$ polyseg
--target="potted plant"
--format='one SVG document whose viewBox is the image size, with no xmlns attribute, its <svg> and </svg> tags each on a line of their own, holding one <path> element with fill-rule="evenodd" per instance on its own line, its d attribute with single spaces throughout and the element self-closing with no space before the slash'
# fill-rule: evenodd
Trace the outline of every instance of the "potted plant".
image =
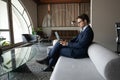
<svg viewBox="0 0 120 80">
<path fill-rule="evenodd" d="M 7 39 L 2 36 L 0 36 L 0 46 L 2 46 L 3 41 Z"/>
<path fill-rule="evenodd" d="M 38 27 L 36 31 L 37 35 L 38 35 L 43 38 L 44 36 L 43 32 L 42 27 Z"/>
<path fill-rule="evenodd" d="M 35 35 L 36 35 L 36 32 L 33 26 L 32 29 L 32 34 Z"/>
</svg>

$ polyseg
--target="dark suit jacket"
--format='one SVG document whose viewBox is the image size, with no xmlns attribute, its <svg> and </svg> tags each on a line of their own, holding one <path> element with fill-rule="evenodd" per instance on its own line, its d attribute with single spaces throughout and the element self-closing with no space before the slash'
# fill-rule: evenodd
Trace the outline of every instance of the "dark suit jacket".
<svg viewBox="0 0 120 80">
<path fill-rule="evenodd" d="M 77 36 L 68 43 L 68 47 L 71 48 L 71 56 L 74 58 L 83 58 L 88 56 L 87 52 L 88 50 L 89 45 L 91 44 L 94 37 L 94 35 L 93 31 L 89 25 L 83 32 L 80 32 L 78 36 Z"/>
</svg>

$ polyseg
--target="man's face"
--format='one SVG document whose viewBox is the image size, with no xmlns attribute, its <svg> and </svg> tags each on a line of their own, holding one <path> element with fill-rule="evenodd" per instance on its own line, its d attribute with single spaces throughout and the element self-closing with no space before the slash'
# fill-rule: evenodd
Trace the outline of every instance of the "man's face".
<svg viewBox="0 0 120 80">
<path fill-rule="evenodd" d="M 86 22 L 79 18 L 78 17 L 77 22 L 78 26 L 82 28 L 86 25 Z"/>
</svg>

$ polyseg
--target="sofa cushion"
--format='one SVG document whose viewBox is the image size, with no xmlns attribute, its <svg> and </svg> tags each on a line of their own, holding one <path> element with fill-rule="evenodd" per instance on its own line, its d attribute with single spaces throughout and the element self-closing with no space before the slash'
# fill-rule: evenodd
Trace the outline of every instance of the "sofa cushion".
<svg viewBox="0 0 120 80">
<path fill-rule="evenodd" d="M 119 75 L 117 74 L 120 74 L 120 62 L 119 58 L 120 59 L 118 55 L 118 54 L 115 53 L 111 51 L 97 43 L 93 43 L 88 49 L 88 53 L 90 58 L 101 75 L 107 80 L 120 80 L 120 79 Z M 115 77 L 119 78 L 119 79 L 114 79 Z M 113 71 L 115 70 L 119 70 L 119 71 Z M 118 62 L 115 62 L 116 61 Z"/>
<path fill-rule="evenodd" d="M 50 80 L 104 80 L 102 76 L 100 75 L 96 69 L 96 68 L 92 62 L 89 58 L 77 59 L 69 58 L 61 56 L 58 60 L 58 61 L 51 76 Z"/>
</svg>

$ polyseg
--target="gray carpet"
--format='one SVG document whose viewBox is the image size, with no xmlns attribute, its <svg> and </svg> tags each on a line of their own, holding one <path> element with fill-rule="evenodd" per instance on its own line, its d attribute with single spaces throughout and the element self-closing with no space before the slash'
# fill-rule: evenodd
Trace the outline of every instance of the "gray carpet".
<svg viewBox="0 0 120 80">
<path fill-rule="evenodd" d="M 27 71 L 29 72 L 12 72 L 9 74 L 10 78 L 10 80 L 49 80 L 50 77 L 52 72 L 44 72 L 40 69 L 42 69 L 46 67 L 46 65 L 43 65 L 36 63 L 37 58 L 38 60 L 41 59 L 42 59 L 47 56 L 47 46 L 52 45 L 49 43 L 39 43 L 41 44 L 37 45 L 37 54 L 36 55 L 31 61 L 27 62 L 27 65 L 29 69 L 31 72 Z M 8 75 L 7 74 L 1 77 L 0 76 L 0 80 L 8 80 L 7 77 Z"/>
</svg>

